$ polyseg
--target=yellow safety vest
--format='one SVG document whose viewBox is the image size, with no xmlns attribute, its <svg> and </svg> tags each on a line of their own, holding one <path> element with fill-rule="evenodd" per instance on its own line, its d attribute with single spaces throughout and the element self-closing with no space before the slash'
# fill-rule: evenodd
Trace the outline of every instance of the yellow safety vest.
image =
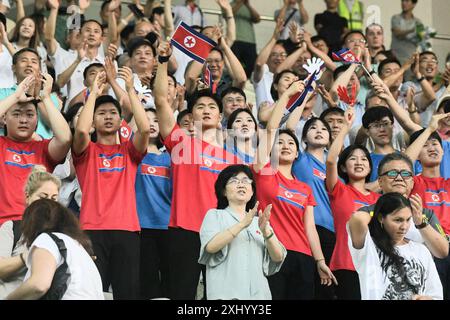
<svg viewBox="0 0 450 320">
<path fill-rule="evenodd" d="M 338 8 L 338 12 L 340 16 L 347 19 L 349 29 L 354 30 L 363 30 L 363 6 L 361 2 L 356 0 L 351 11 L 351 13 L 347 7 L 346 2 L 345 0 L 340 0 Z"/>
</svg>

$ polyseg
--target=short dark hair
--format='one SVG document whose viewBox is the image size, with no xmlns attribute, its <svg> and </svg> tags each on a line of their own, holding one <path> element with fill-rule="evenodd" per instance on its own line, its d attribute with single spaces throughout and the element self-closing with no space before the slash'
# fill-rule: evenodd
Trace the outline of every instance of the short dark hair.
<svg viewBox="0 0 450 320">
<path fill-rule="evenodd" d="M 76 103 L 71 106 L 70 107 L 63 115 L 67 123 L 69 123 L 73 121 L 73 119 L 78 112 L 80 108 L 84 106 L 84 103 L 80 102 L 78 103 Z"/>
<path fill-rule="evenodd" d="M 332 108 L 328 108 L 321 113 L 320 118 L 321 119 L 326 122 L 325 119 L 325 117 L 331 114 L 337 114 L 343 117 L 344 117 L 345 113 L 346 112 L 342 109 L 337 107 L 330 107 Z"/>
<path fill-rule="evenodd" d="M 419 56 L 419 59 L 423 57 L 425 55 L 430 55 L 434 56 L 436 60 L 439 60 L 437 55 L 435 55 L 437 54 L 431 51 L 423 51 L 425 52 L 421 52 Z"/>
<path fill-rule="evenodd" d="M 222 91 L 221 95 L 221 99 L 222 99 L 227 95 L 232 93 L 236 93 L 239 94 L 244 97 L 245 102 L 247 99 L 245 92 L 242 89 L 235 87 L 232 86 L 227 88 L 223 91 Z"/>
<path fill-rule="evenodd" d="M 422 129 L 417 131 L 410 135 L 410 141 L 409 145 L 411 145 L 425 130 L 425 128 Z M 435 130 L 430 136 L 427 141 L 434 139 L 436 139 L 440 144 L 442 148 L 442 140 L 438 133 Z"/>
<path fill-rule="evenodd" d="M 378 67 L 378 73 L 380 76 L 383 71 L 384 67 L 388 64 L 394 63 L 398 65 L 399 67 L 403 67 L 402 66 L 400 62 L 397 58 L 388 58 L 382 61 L 381 61 Z"/>
<path fill-rule="evenodd" d="M 392 50 L 383 50 L 375 54 L 375 58 L 376 56 L 381 54 L 386 56 L 386 58 L 391 59 L 397 59 L 397 57 L 395 55 Z"/>
<path fill-rule="evenodd" d="M 89 20 L 84 20 L 81 25 L 81 28 L 83 28 L 86 24 L 91 22 L 96 23 L 99 27 L 100 25 L 100 27 L 102 31 L 102 35 L 103 33 L 103 28 L 102 24 L 98 21 L 94 19 L 87 19 Z"/>
<path fill-rule="evenodd" d="M 343 40 L 343 42 L 344 46 L 346 42 L 348 37 L 354 34 L 358 34 L 362 36 L 366 41 L 367 39 L 364 33 L 360 30 L 352 30 L 350 31 L 344 35 Z"/>
<path fill-rule="evenodd" d="M 247 202 L 246 207 L 246 212 L 255 207 L 257 199 L 256 188 L 256 183 L 252 172 L 248 166 L 240 164 L 241 165 L 233 165 L 229 166 L 222 170 L 217 179 L 215 183 L 215 190 L 217 201 L 217 209 L 225 209 L 229 204 L 228 200 L 224 194 L 225 189 L 226 185 L 230 178 L 237 176 L 241 172 L 245 174 L 248 178 L 252 180 L 252 185 L 253 194 L 249 201 Z"/>
<path fill-rule="evenodd" d="M 288 129 L 281 129 L 280 131 L 279 129 L 278 136 L 280 136 L 282 134 L 286 134 L 290 136 L 294 141 L 296 145 L 298 153 L 299 151 L 300 153 L 300 144 L 298 139 L 294 132 Z"/>
<path fill-rule="evenodd" d="M 22 54 L 26 52 L 30 52 L 36 55 L 39 61 L 41 60 L 39 54 L 36 49 L 31 48 L 27 47 L 19 50 L 13 55 L 12 59 L 12 63 L 14 66 L 17 62 L 17 61 Z M 40 63 L 39 64 L 40 66 Z"/>
<path fill-rule="evenodd" d="M 393 161 L 402 161 L 406 163 L 409 167 L 412 173 L 413 171 L 414 173 L 414 166 L 411 160 L 406 154 L 397 152 L 395 152 L 387 155 L 383 157 L 383 158 L 380 162 L 378 168 L 378 176 L 380 177 L 384 172 L 384 167 L 389 163 Z"/>
<path fill-rule="evenodd" d="M 370 170 L 368 174 L 365 179 L 365 180 L 367 184 L 370 180 L 371 172 L 372 172 L 373 166 L 369 151 L 363 146 L 361 145 L 350 145 L 350 146 L 344 149 L 339 156 L 338 165 L 338 173 L 340 177 L 344 180 L 346 184 L 350 182 L 350 180 L 348 174 L 342 170 L 342 167 L 345 167 L 345 164 L 348 159 L 353 153 L 354 151 L 358 149 L 363 151 L 368 160 L 370 168 Z"/>
<path fill-rule="evenodd" d="M 254 122 L 255 124 L 255 128 L 257 131 L 258 125 L 257 121 L 256 119 L 251 111 L 247 108 L 241 108 L 233 111 L 230 115 L 227 122 L 227 129 L 232 129 L 232 126 L 238 115 L 243 112 L 249 114 Z"/>
<path fill-rule="evenodd" d="M 332 134 L 331 129 L 329 125 L 325 120 L 321 118 L 313 117 L 306 122 L 303 128 L 302 135 L 302 141 L 306 143 L 306 137 L 311 126 L 318 122 L 318 121 L 323 123 L 329 134 L 329 140 L 330 142 L 332 138 Z"/>
<path fill-rule="evenodd" d="M 111 96 L 109 95 L 102 95 L 96 99 L 94 109 L 94 114 L 98 107 L 99 107 L 104 104 L 109 103 L 113 104 L 119 112 L 119 114 L 120 116 L 122 111 L 119 102 Z"/>
<path fill-rule="evenodd" d="M 323 42 L 327 43 L 326 39 L 323 37 L 319 35 L 314 35 L 316 36 L 311 37 L 311 41 L 312 43 L 320 41 L 325 41 Z"/>
<path fill-rule="evenodd" d="M 382 106 L 376 106 L 365 110 L 367 111 L 363 114 L 362 121 L 363 126 L 365 129 L 369 129 L 369 125 L 375 122 L 380 121 L 385 117 L 388 117 L 392 123 L 394 122 L 394 118 L 392 113 L 390 109 L 386 107 Z"/>
<path fill-rule="evenodd" d="M 199 99 L 203 97 L 208 97 L 214 100 L 217 105 L 218 105 L 220 113 L 222 113 L 223 109 L 223 107 L 221 101 L 216 94 L 214 94 L 208 89 L 205 89 L 194 92 L 190 97 L 188 101 L 187 109 L 188 109 L 191 114 L 193 110 L 193 108 Z"/>
<path fill-rule="evenodd" d="M 153 8 L 152 12 L 151 13 L 151 18 L 153 18 L 153 16 L 157 14 L 158 15 L 163 15 L 164 13 L 164 7 L 161 6 Z"/>
<path fill-rule="evenodd" d="M 128 44 L 128 54 L 130 57 L 130 59 L 133 55 L 133 54 L 139 47 L 146 46 L 150 47 L 152 51 L 153 56 L 155 57 L 156 55 L 156 51 L 151 42 L 147 39 L 143 37 L 136 37 L 132 39 L 131 39 Z"/>
<path fill-rule="evenodd" d="M 83 71 L 83 78 L 85 81 L 87 77 L 87 73 L 88 73 L 90 68 L 96 67 L 100 67 L 104 69 L 105 68 L 103 64 L 98 62 L 96 62 L 89 64 Z"/>
<path fill-rule="evenodd" d="M 222 60 L 224 59 L 224 55 L 222 50 L 218 47 L 213 47 L 215 48 L 212 48 L 210 52 L 214 51 L 218 52 L 221 56 Z"/>
<path fill-rule="evenodd" d="M 279 96 L 277 90 L 276 90 L 274 85 L 278 83 L 283 75 L 287 73 L 289 73 L 293 74 L 298 77 L 300 76 L 294 71 L 289 69 L 284 69 L 286 70 L 283 70 L 274 76 L 270 91 L 272 97 L 276 102 L 279 98 Z"/>
<path fill-rule="evenodd" d="M 191 112 L 187 109 L 183 109 L 185 110 L 180 111 L 178 115 L 177 114 L 177 118 L 176 120 L 178 125 L 182 124 L 181 123 L 182 118 L 189 114 L 191 114 Z"/>
<path fill-rule="evenodd" d="M 342 65 L 335 69 L 335 71 L 333 73 L 333 80 L 336 80 L 339 76 L 342 73 L 346 71 L 347 71 L 350 66 L 350 64 L 345 64 L 347 65 Z"/>
</svg>

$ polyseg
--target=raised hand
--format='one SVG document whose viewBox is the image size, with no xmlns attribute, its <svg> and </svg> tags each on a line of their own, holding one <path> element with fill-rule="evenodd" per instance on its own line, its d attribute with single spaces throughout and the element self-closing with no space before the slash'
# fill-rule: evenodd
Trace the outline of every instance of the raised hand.
<svg viewBox="0 0 450 320">
<path fill-rule="evenodd" d="M 259 200 L 252 209 L 248 212 L 246 214 L 240 223 L 242 224 L 243 228 L 246 228 L 252 223 L 253 219 L 255 216 L 258 209 L 259 204 Z"/>
<path fill-rule="evenodd" d="M 413 220 L 415 225 L 419 225 L 423 223 L 423 204 L 422 199 L 419 194 L 412 194 L 409 199 L 411 203 Z"/>
<path fill-rule="evenodd" d="M 47 2 L 51 10 L 52 9 L 59 9 L 60 5 L 58 0 L 48 0 Z M 80 4 L 80 10 L 81 8 L 81 3 Z M 83 1 L 81 0 L 80 0 L 80 2 Z"/>
<path fill-rule="evenodd" d="M 298 25 L 294 22 L 291 22 L 289 25 L 289 37 L 292 42 L 298 44 L 296 43 L 300 43 L 301 39 L 301 37 Z"/>
<path fill-rule="evenodd" d="M 116 45 L 112 43 L 110 43 L 108 47 L 107 54 L 110 58 L 114 60 L 117 55 L 117 51 L 118 49 L 117 45 Z"/>
<path fill-rule="evenodd" d="M 81 11 L 83 11 L 87 9 L 90 5 L 90 0 L 79 0 L 79 6 Z"/>
<path fill-rule="evenodd" d="M 84 41 L 77 50 L 78 56 L 79 61 L 83 60 L 86 56 L 87 51 L 88 47 L 87 41 Z"/>
<path fill-rule="evenodd" d="M 258 220 L 258 225 L 260 230 L 264 236 L 265 238 L 269 235 L 271 231 L 269 221 L 270 223 L 270 218 L 272 206 L 272 204 L 269 204 L 265 209 L 264 211 L 260 210 L 259 209 L 258 215 L 259 219 Z"/>
<path fill-rule="evenodd" d="M 100 72 L 98 72 L 90 89 L 90 95 L 92 95 L 95 97 L 97 97 L 101 95 L 106 85 L 105 83 L 101 81 L 101 78 L 106 76 L 104 71 Z"/>
<path fill-rule="evenodd" d="M 15 94 L 18 101 L 19 102 L 25 102 L 30 101 L 34 99 L 34 97 L 27 97 L 26 94 L 34 85 L 35 78 L 34 75 L 29 75 L 18 85 Z"/>
<path fill-rule="evenodd" d="M 450 117 L 450 113 L 446 113 L 442 114 L 435 114 L 433 115 L 428 127 L 432 132 L 436 131 L 439 127 L 439 121 L 444 119 L 448 117 Z"/>
<path fill-rule="evenodd" d="M 121 3 L 120 0 L 111 0 L 110 4 L 109 2 L 108 10 L 111 12 L 113 11 L 119 7 Z"/>
<path fill-rule="evenodd" d="M 289 98 L 293 96 L 297 93 L 299 92 L 303 92 L 305 89 L 305 85 L 304 81 L 300 80 L 301 81 L 296 81 L 292 83 L 288 89 L 286 90 L 285 94 L 287 94 Z"/>
<path fill-rule="evenodd" d="M 337 104 L 333 99 L 330 93 L 325 87 L 323 84 L 319 84 L 317 88 L 318 93 L 322 96 L 322 98 L 327 104 L 330 108 L 333 107 L 337 107 Z"/>
<path fill-rule="evenodd" d="M 280 18 L 279 17 L 276 21 L 275 30 L 274 28 L 273 38 L 277 40 L 279 39 L 281 33 L 284 28 L 283 23 L 284 25 L 284 21 Z"/>
<path fill-rule="evenodd" d="M 4 23 L 0 23 L 0 29 L 1 43 L 6 46 L 9 42 L 8 35 L 3 24 Z"/>
<path fill-rule="evenodd" d="M 110 58 L 112 57 L 107 56 L 105 59 L 105 70 L 106 80 L 109 84 L 110 83 L 116 79 L 117 75 L 116 69 L 112 59 Z"/>
<path fill-rule="evenodd" d="M 121 67 L 123 68 L 119 68 L 118 72 L 119 78 L 122 78 L 125 82 L 126 89 L 129 93 L 131 91 L 129 90 L 134 90 L 133 72 L 132 71 L 129 67 Z"/>
<path fill-rule="evenodd" d="M 353 124 L 355 117 L 355 113 L 354 108 L 353 106 L 349 106 L 347 110 L 345 111 L 344 118 L 345 123 L 348 128 L 351 128 Z"/>
<path fill-rule="evenodd" d="M 52 92 L 53 82 L 53 78 L 48 74 L 44 74 L 43 72 L 42 76 L 43 88 L 42 96 L 47 97 L 45 96 L 50 96 L 51 92 Z"/>
<path fill-rule="evenodd" d="M 158 56 L 163 57 L 170 57 L 172 54 L 172 47 L 170 43 L 165 41 L 161 41 L 158 46 L 157 51 Z"/>
<path fill-rule="evenodd" d="M 222 44 L 222 40 L 221 42 L 222 36 L 222 32 L 219 26 L 217 26 L 217 25 L 213 27 L 212 36 L 212 38 L 211 39 L 220 45 Z"/>
<path fill-rule="evenodd" d="M 232 11 L 232 9 L 230 3 L 229 4 L 228 0 L 216 0 L 216 2 L 220 7 L 220 8 L 226 12 Z"/>
</svg>

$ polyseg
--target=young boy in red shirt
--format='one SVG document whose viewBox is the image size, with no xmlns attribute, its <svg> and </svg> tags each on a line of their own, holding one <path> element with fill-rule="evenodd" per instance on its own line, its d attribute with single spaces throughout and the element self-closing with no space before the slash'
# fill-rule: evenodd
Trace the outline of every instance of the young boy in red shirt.
<svg viewBox="0 0 450 320">
<path fill-rule="evenodd" d="M 82 191 L 82 205 L 80 215 L 80 222 L 83 229 L 87 231 L 92 241 L 95 254 L 97 256 L 96 263 L 102 278 L 104 291 L 108 291 L 109 285 L 113 287 L 113 295 L 115 299 L 137 299 L 139 295 L 139 234 L 140 228 L 137 214 L 134 188 L 137 169 L 146 153 L 150 128 L 145 112 L 133 88 L 132 73 L 129 68 L 119 69 L 119 76 L 125 80 L 137 128 L 132 140 L 127 140 L 117 144 L 117 138 L 121 122 L 121 109 L 118 101 L 110 96 L 100 96 L 104 85 L 99 82 L 102 73 L 97 74 L 88 99 L 80 115 L 75 131 L 72 149 L 75 168 Z M 95 143 L 90 140 L 90 130 L 94 125 L 98 139 Z"/>
</svg>

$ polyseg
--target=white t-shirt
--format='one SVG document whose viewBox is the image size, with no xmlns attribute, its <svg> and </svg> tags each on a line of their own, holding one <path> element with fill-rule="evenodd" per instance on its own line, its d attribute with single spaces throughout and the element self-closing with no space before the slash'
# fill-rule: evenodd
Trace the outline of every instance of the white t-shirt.
<svg viewBox="0 0 450 320">
<path fill-rule="evenodd" d="M 369 232 L 367 232 L 363 249 L 355 249 L 353 246 L 350 233 L 347 224 L 348 240 L 348 244 L 355 268 L 358 273 L 360 282 L 361 296 L 362 300 L 410 300 L 414 294 L 429 296 L 436 300 L 443 300 L 443 288 L 434 262 L 430 252 L 424 245 L 411 241 L 404 245 L 396 247 L 398 254 L 404 258 L 404 265 L 407 277 L 416 289 L 417 293 L 413 292 L 412 288 L 402 281 L 396 269 L 390 266 L 385 273 L 381 266 L 382 254 L 373 241 Z"/>
<path fill-rule="evenodd" d="M 60 233 L 53 233 L 59 238 L 63 240 L 67 249 L 67 262 L 70 273 L 69 284 L 62 300 L 104 300 L 101 277 L 94 262 L 85 249 L 76 241 L 67 235 Z M 25 281 L 30 277 L 32 269 L 31 260 L 32 252 L 35 247 L 45 249 L 51 253 L 55 259 L 58 267 L 64 262 L 56 244 L 49 235 L 43 233 L 37 237 L 31 245 L 27 261 L 28 271 L 25 277 Z"/>
<path fill-rule="evenodd" d="M 15 78 L 12 69 L 12 57 L 7 49 L 4 45 L 0 44 L 2 48 L 1 52 L 0 53 L 0 88 L 10 88 L 14 86 L 15 84 Z"/>
<path fill-rule="evenodd" d="M 255 75 L 252 75 L 252 82 L 254 87 L 256 100 L 256 106 L 259 111 L 260 104 L 264 102 L 274 103 L 274 101 L 271 95 L 270 91 L 274 76 L 272 72 L 271 73 L 267 64 L 266 63 L 263 67 L 263 75 L 260 81 L 259 82 L 255 82 L 253 76 Z"/>
</svg>

